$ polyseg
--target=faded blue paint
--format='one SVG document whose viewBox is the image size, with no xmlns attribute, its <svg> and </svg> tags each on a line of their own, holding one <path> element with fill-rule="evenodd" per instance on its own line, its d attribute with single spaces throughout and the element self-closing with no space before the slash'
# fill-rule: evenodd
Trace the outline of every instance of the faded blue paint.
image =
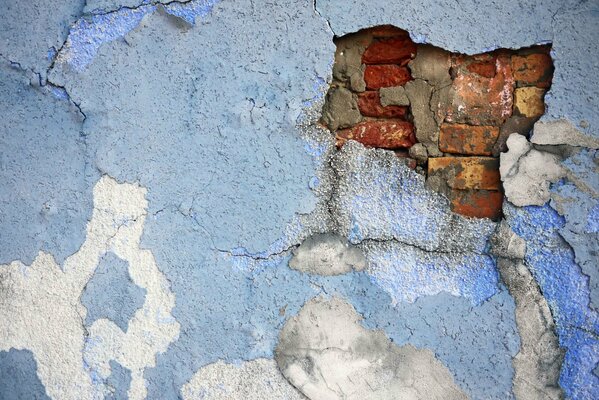
<svg viewBox="0 0 599 400">
<path fill-rule="evenodd" d="M 443 294 L 422 297 L 414 303 L 399 303 L 395 308 L 388 293 L 382 289 L 366 273 L 354 273 L 336 277 L 322 277 L 305 274 L 289 269 L 287 263 L 289 256 L 274 256 L 268 260 L 257 260 L 243 256 L 209 255 L 210 251 L 205 249 L 204 256 L 191 263 L 170 268 L 164 271 L 171 281 L 178 300 L 173 314 L 182 325 L 180 339 L 171 345 L 167 353 L 157 356 L 157 367 L 147 371 L 145 375 L 151 383 L 149 389 L 151 399 L 176 399 L 181 386 L 201 367 L 220 359 L 229 362 L 272 356 L 279 332 L 287 318 L 296 314 L 306 301 L 318 294 L 338 294 L 348 299 L 365 318 L 364 324 L 369 328 L 382 329 L 399 344 L 411 343 L 419 347 L 430 348 L 453 372 L 459 385 L 476 398 L 501 399 L 510 398 L 512 371 L 511 359 L 520 347 L 514 319 L 514 303 L 505 289 L 495 287 L 495 294 L 480 306 L 473 306 L 470 299 Z M 169 265 L 162 262 L 162 254 L 156 254 L 160 265 Z"/>
<path fill-rule="evenodd" d="M 131 381 L 131 371 L 115 361 L 110 361 L 111 374 L 107 379 L 106 384 L 111 388 L 111 392 L 103 398 L 105 400 L 127 400 L 127 392 L 129 388 Z"/>
<path fill-rule="evenodd" d="M 87 315 L 84 323 L 89 326 L 96 320 L 103 318 L 113 321 L 123 332 L 127 331 L 129 321 L 138 309 L 142 307 L 145 299 L 146 290 L 138 286 L 132 281 L 128 271 L 129 263 L 110 252 L 102 257 L 92 277 L 88 282 L 81 296 L 81 303 L 87 308 Z"/>
<path fill-rule="evenodd" d="M 365 248 L 365 254 L 369 264 L 369 272 L 373 278 L 373 283 L 380 287 L 390 294 L 393 304 L 407 302 L 412 303 L 420 297 L 433 295 L 443 292 L 467 298 L 473 305 L 479 305 L 486 301 L 497 293 L 499 277 L 493 259 L 489 256 L 470 253 L 430 253 L 411 246 L 402 245 L 395 243 L 385 244 L 369 243 Z"/>
<path fill-rule="evenodd" d="M 211 12 L 214 5 L 221 0 L 196 0 L 185 3 L 174 2 L 164 5 L 165 9 L 168 13 L 183 19 L 193 26 L 195 24 L 196 18 L 206 16 Z"/>
<path fill-rule="evenodd" d="M 93 15 L 79 19 L 70 30 L 67 46 L 64 52 L 64 56 L 69 65 L 77 71 L 82 72 L 96 55 L 100 47 L 104 44 L 124 37 L 139 25 L 143 17 L 156 11 L 157 7 L 153 5 L 141 3 L 145 5 L 131 8 L 120 8 L 112 12 Z M 164 6 L 164 10 L 170 14 L 181 18 L 194 26 L 196 18 L 208 15 L 218 0 L 196 0 L 184 3 L 173 2 Z"/>
<path fill-rule="evenodd" d="M 155 10 L 155 6 L 142 6 L 138 8 L 130 9 L 126 8 L 112 13 L 96 15 L 80 19 L 71 27 L 64 56 L 71 67 L 78 71 L 83 71 L 89 63 L 93 60 L 101 45 L 108 42 L 116 40 L 123 37 L 137 26 L 145 15 Z"/>
<path fill-rule="evenodd" d="M 581 273 L 580 267 L 575 262 L 573 250 L 564 240 L 559 233 L 566 223 L 565 219 L 548 205 L 541 207 L 533 206 L 518 208 L 506 203 L 503 210 L 513 231 L 527 241 L 526 262 L 537 282 L 550 307 L 557 326 L 560 345 L 566 349 L 566 355 L 562 368 L 560 383 L 567 395 L 574 399 L 594 399 L 599 397 L 599 378 L 593 374 L 592 370 L 599 361 L 599 342 L 595 339 L 599 332 L 599 314 L 588 306 L 590 294 L 587 277 Z"/>
<path fill-rule="evenodd" d="M 0 15 L 0 57 L 18 63 L 23 69 L 30 69 L 45 76 L 46 71 L 53 61 L 50 57 L 49 51 L 60 48 L 64 42 L 69 31 L 69 26 L 80 17 L 86 0 L 63 0 L 59 1 L 39 0 L 2 0 Z"/>
<path fill-rule="evenodd" d="M 78 112 L 67 103 L 56 98 L 48 91 L 30 86 L 20 70 L 12 68 L 8 63 L 0 62 L 0 109 L 2 113 L 2 127 L 0 137 L 0 265 L 19 259 L 29 266 L 40 250 L 48 252 L 60 262 L 79 249 L 85 238 L 85 227 L 92 210 L 91 187 L 95 177 L 87 168 L 85 144 L 80 136 L 81 120 Z"/>
<path fill-rule="evenodd" d="M 37 375 L 37 364 L 31 351 L 27 350 L 18 350 L 13 348 L 8 351 L 0 351 L 0 398 L 3 400 L 21 400 L 25 399 L 32 400 L 50 400 L 46 393 L 44 386 Z"/>
</svg>

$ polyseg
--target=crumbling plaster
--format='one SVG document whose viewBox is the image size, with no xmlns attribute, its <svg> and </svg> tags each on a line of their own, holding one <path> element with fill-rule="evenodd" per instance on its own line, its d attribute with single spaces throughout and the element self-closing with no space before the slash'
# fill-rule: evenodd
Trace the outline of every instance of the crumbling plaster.
<svg viewBox="0 0 599 400">
<path fill-rule="evenodd" d="M 558 382 L 568 399 L 591 399 L 599 396 L 599 379 L 593 372 L 599 361 L 596 318 L 597 170 L 592 148 L 599 135 L 597 63 L 598 10 L 593 1 L 505 2 L 465 0 L 458 2 L 400 1 L 193 1 L 160 5 L 156 2 L 6 2 L 0 15 L 1 113 L 4 123 L 0 132 L 0 265 L 0 318 L 0 356 L 0 362 L 18 350 L 22 369 L 33 369 L 50 398 L 104 398 L 127 392 L 130 398 L 174 399 L 217 386 L 236 393 L 263 395 L 264 384 L 238 385 L 258 375 L 271 375 L 278 392 L 300 397 L 272 362 L 280 334 L 322 295 L 335 295 L 351 311 L 358 340 L 367 340 L 375 329 L 391 348 L 402 347 L 432 357 L 455 392 L 474 399 L 515 399 L 559 398 L 556 361 L 565 351 Z M 329 132 L 317 126 L 335 52 L 332 38 L 378 24 L 392 24 L 408 30 L 414 39 L 457 52 L 474 53 L 500 47 L 518 48 L 552 41 L 556 71 L 543 124 L 559 124 L 550 135 L 534 132 L 531 142 L 571 173 L 548 188 L 550 203 L 520 208 L 506 200 L 504 210 L 511 229 L 526 242 L 526 252 L 490 251 L 489 240 L 498 226 L 487 220 L 471 220 L 450 213 L 446 198 L 427 190 L 421 177 L 388 152 L 350 143 L 337 153 Z M 144 302 L 124 333 L 113 321 L 101 318 L 88 327 L 80 297 L 99 260 L 111 248 L 129 262 L 131 278 L 148 291 Z M 341 267 L 343 274 L 320 273 L 321 265 L 289 265 L 293 251 L 314 234 L 339 234 L 364 255 L 366 266 Z M 576 138 L 574 152 L 557 146 L 559 131 Z M 538 352 L 534 342 L 541 336 L 551 346 Z M 524 323 L 529 314 L 543 316 L 531 326 Z M 34 377 L 30 376 L 32 394 L 42 390 Z M 326 318 L 327 309 L 315 312 L 315 318 Z"/>
</svg>

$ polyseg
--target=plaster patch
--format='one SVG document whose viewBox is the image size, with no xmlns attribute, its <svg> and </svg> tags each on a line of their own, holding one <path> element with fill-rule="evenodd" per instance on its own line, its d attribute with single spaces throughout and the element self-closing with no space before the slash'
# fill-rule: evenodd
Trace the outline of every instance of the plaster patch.
<svg viewBox="0 0 599 400">
<path fill-rule="evenodd" d="M 204 399 L 209 400 L 236 400 L 241 399 L 264 400 L 276 399 L 293 400 L 307 399 L 299 392 L 283 377 L 274 360 L 262 358 L 244 362 L 238 365 L 230 364 L 220 361 L 203 367 L 195 373 L 192 379 L 182 387 L 181 393 L 184 400 Z"/>
<path fill-rule="evenodd" d="M 563 145 L 587 147 L 594 149 L 599 149 L 599 138 L 591 137 L 583 133 L 579 130 L 566 119 L 559 120 L 548 122 L 540 121 L 535 123 L 533 133 L 530 139 L 531 143 L 542 145 Z"/>
<path fill-rule="evenodd" d="M 0 349 L 23 348 L 31 350 L 38 365 L 38 375 L 50 397 L 64 399 L 100 399 L 105 391 L 104 383 L 96 374 L 99 365 L 106 379 L 110 374 L 109 360 L 115 359 L 134 373 L 129 398 L 144 398 L 145 386 L 140 369 L 153 363 L 156 353 L 163 350 L 177 337 L 179 326 L 169 315 L 175 301 L 167 282 L 157 269 L 151 251 L 139 249 L 139 242 L 143 228 L 147 204 L 145 190 L 136 185 L 120 184 L 105 175 L 94 187 L 94 210 L 88 226 L 85 241 L 78 252 L 67 258 L 62 270 L 50 255 L 41 252 L 29 268 L 18 261 L 0 267 L 0 281 L 10 295 L 3 296 L 0 306 L 2 320 L 13 322 L 0 325 Z M 126 336 L 114 323 L 105 320 L 96 321 L 87 333 L 83 325 L 87 310 L 78 302 L 84 287 L 91 277 L 101 257 L 106 251 L 111 251 L 130 263 L 130 274 L 135 283 L 148 290 L 144 306 L 130 323 Z M 112 356 L 111 350 L 119 350 L 119 356 L 101 360 L 99 355 Z M 110 341 L 98 342 L 106 332 Z"/>
<path fill-rule="evenodd" d="M 307 238 L 298 248 L 293 251 L 294 255 L 289 262 L 289 267 L 303 272 L 327 276 L 343 274 L 353 270 L 358 271 L 363 270 L 366 266 L 366 260 L 360 249 L 349 244 L 345 239 L 335 235 L 329 234 L 321 234 Z"/>
<path fill-rule="evenodd" d="M 312 400 L 327 399 L 463 399 L 468 398 L 456 384 L 448 370 L 428 350 L 418 350 L 411 346 L 396 347 L 381 331 L 368 331 L 359 324 L 361 319 L 352 306 L 337 297 L 330 299 L 316 298 L 307 303 L 296 317 L 287 322 L 281 333 L 276 352 L 276 360 L 284 376 L 296 387 Z"/>
<path fill-rule="evenodd" d="M 555 182 L 565 175 L 565 171 L 560 163 L 561 158 L 557 155 L 537 150 L 529 143 L 525 137 L 517 133 L 512 133 L 508 138 L 507 142 L 508 152 L 500 154 L 500 173 L 507 200 L 516 206 L 539 205 L 545 204 L 550 199 L 550 183 Z"/>
</svg>

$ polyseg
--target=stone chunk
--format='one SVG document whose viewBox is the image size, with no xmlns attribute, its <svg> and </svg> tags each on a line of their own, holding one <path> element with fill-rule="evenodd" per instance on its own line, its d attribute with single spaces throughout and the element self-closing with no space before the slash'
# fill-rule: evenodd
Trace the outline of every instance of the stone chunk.
<svg viewBox="0 0 599 400">
<path fill-rule="evenodd" d="M 358 109 L 358 106 L 355 98 L 352 92 L 342 87 L 332 87 L 327 94 L 327 98 L 323 107 L 323 122 L 333 131 L 334 131 L 340 128 L 346 128 L 352 126 L 361 121 L 362 117 Z"/>
<path fill-rule="evenodd" d="M 437 87 L 449 85 L 451 82 L 451 78 L 449 71 L 451 64 L 450 53 L 440 48 L 428 45 L 418 45 L 416 56 L 408 65 L 414 78 L 426 80 L 430 84 Z"/>
<path fill-rule="evenodd" d="M 401 106 L 393 105 L 383 106 L 379 97 L 379 92 L 375 91 L 367 91 L 358 95 L 358 106 L 362 116 L 386 118 L 396 118 L 405 119 L 408 111 L 408 106 Z"/>
<path fill-rule="evenodd" d="M 410 102 L 408 98 L 404 86 L 397 86 L 395 87 L 389 87 L 381 88 L 379 92 L 381 105 L 385 107 L 390 105 L 403 106 L 409 106 Z"/>
<path fill-rule="evenodd" d="M 538 118 L 542 116 L 545 111 L 544 98 L 545 90 L 540 88 L 532 87 L 526 87 L 522 88 L 516 88 L 514 95 L 514 109 L 520 114 L 526 117 L 533 118 Z"/>
<path fill-rule="evenodd" d="M 452 190 L 450 193 L 451 208 L 453 212 L 469 217 L 484 218 L 488 218 L 496 221 L 501 217 L 502 213 L 503 194 L 499 191 L 479 190 Z"/>
<path fill-rule="evenodd" d="M 365 68 L 364 77 L 367 89 L 379 89 L 384 87 L 399 86 L 403 85 L 412 79 L 409 71 L 406 67 L 402 67 L 395 65 L 369 65 Z"/>
<path fill-rule="evenodd" d="M 440 157 L 436 158 L 429 158 L 428 163 L 428 176 L 439 176 L 443 178 L 447 181 L 448 186 L 454 189 L 474 189 L 499 190 L 501 186 L 499 171 L 499 159 L 488 157 Z"/>
<path fill-rule="evenodd" d="M 397 37 L 375 41 L 367 48 L 362 57 L 362 62 L 365 64 L 395 64 L 403 66 L 407 65 L 410 60 L 416 55 L 416 44 L 407 36 L 402 37 Z"/>
<path fill-rule="evenodd" d="M 495 77 L 487 78 L 477 74 L 473 74 L 458 65 L 456 69 L 456 77 L 453 81 L 451 99 L 446 118 L 447 122 L 460 123 L 465 123 L 473 125 L 501 125 L 512 113 L 514 81 L 512 76 L 509 56 L 498 55 L 495 65 Z"/>
<path fill-rule="evenodd" d="M 354 140 L 360 142 L 366 146 L 389 149 L 408 148 L 412 146 L 416 141 L 412 124 L 402 120 L 382 120 L 380 121 L 365 121 L 351 128 L 338 131 L 336 137 L 338 147 L 342 146 L 347 140 Z"/>
<path fill-rule="evenodd" d="M 548 88 L 550 87 L 553 74 L 553 64 L 550 55 L 545 53 L 534 53 L 536 54 L 522 55 L 524 56 L 516 55 L 512 56 L 512 65 L 514 77 L 518 86 L 529 86 L 533 85 L 542 88 Z"/>
<path fill-rule="evenodd" d="M 499 128 L 492 126 L 475 126 L 463 124 L 449 124 L 445 123 L 440 126 L 439 147 L 442 152 L 458 154 L 477 155 L 491 155 L 493 147 L 496 142 L 499 135 Z"/>
</svg>

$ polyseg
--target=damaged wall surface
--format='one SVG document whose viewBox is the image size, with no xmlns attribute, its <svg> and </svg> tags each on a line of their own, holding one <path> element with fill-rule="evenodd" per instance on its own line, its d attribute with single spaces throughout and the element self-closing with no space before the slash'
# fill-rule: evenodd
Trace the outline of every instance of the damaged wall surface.
<svg viewBox="0 0 599 400">
<path fill-rule="evenodd" d="M 0 399 L 350 399 L 599 399 L 599 80 L 599 4 L 591 0 L 499 2 L 494 0 L 426 1 L 371 0 L 193 1 L 112 0 L 0 1 L 0 376 Z M 337 149 L 334 134 L 320 123 L 327 92 L 334 79 L 336 38 L 383 24 L 407 30 L 413 42 L 455 53 L 472 54 L 550 44 L 554 69 L 552 85 L 545 96 L 546 111 L 529 134 L 512 133 L 498 161 L 504 199 L 502 221 L 454 214 L 450 199 L 427 186 L 425 178 L 390 150 L 370 148 L 350 139 Z M 402 93 L 381 91 L 383 101 L 401 102 Z M 413 107 L 423 106 L 415 96 L 409 99 Z"/>
</svg>

